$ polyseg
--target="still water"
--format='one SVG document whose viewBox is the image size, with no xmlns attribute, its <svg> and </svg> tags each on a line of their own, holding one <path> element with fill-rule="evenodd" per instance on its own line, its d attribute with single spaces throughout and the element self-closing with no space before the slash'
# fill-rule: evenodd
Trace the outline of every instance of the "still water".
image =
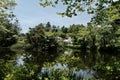
<svg viewBox="0 0 120 80">
<path fill-rule="evenodd" d="M 23 50 L 16 51 L 12 51 L 9 49 L 0 49 L 0 59 L 3 59 L 8 60 L 13 59 L 15 60 L 14 65 L 17 66 L 22 66 L 26 64 L 26 63 L 30 63 L 39 64 L 41 65 L 39 73 L 40 74 L 42 78 L 48 78 L 52 75 L 55 75 L 56 73 L 56 71 L 62 71 L 60 72 L 65 73 L 68 75 L 64 75 L 70 78 L 72 80 L 89 79 L 95 79 L 100 78 L 101 75 L 106 75 L 104 74 L 100 74 L 95 70 L 92 68 L 97 64 L 102 62 L 109 63 L 113 61 L 111 60 L 119 60 L 120 55 L 119 55 L 115 53 L 107 53 L 103 52 L 101 53 L 97 51 L 93 52 L 87 51 L 82 51 L 75 49 L 65 49 L 62 51 L 56 53 L 55 51 L 49 52 L 27 52 Z"/>
</svg>

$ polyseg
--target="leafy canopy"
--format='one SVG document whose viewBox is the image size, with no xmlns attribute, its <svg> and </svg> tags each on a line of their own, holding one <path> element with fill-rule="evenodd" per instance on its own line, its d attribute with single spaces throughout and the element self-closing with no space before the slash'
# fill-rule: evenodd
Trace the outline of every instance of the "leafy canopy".
<svg viewBox="0 0 120 80">
<path fill-rule="evenodd" d="M 53 6 L 54 7 L 58 4 L 64 4 L 62 5 L 66 7 L 66 11 L 64 12 L 58 13 L 60 14 L 64 16 L 65 16 L 65 15 L 69 17 L 76 16 L 78 13 L 79 12 L 87 11 L 89 13 L 93 13 L 97 10 L 98 12 L 99 10 L 104 8 L 108 6 L 106 5 L 109 5 L 115 1 L 113 0 L 40 0 L 40 5 L 44 7 L 49 6 Z"/>
</svg>

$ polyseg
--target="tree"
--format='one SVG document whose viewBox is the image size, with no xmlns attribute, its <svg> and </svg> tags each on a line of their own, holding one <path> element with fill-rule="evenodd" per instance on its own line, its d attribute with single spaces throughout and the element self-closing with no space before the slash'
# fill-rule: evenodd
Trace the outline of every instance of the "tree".
<svg viewBox="0 0 120 80">
<path fill-rule="evenodd" d="M 28 32 L 27 35 L 27 42 L 32 46 L 33 50 L 36 49 L 34 50 L 39 50 L 37 49 L 42 50 L 44 48 L 45 36 L 44 29 L 43 28 L 43 24 L 40 24 L 34 28 L 30 28 L 29 34 Z"/>
<path fill-rule="evenodd" d="M 61 30 L 63 33 L 67 33 L 68 31 L 68 30 L 64 25 L 61 29 Z"/>
<path fill-rule="evenodd" d="M 120 11 L 119 13 L 120 9 L 119 11 L 120 5 L 119 6 L 120 2 L 120 1 L 115 1 L 117 2 L 113 2 L 109 5 L 107 5 L 109 6 L 102 9 L 98 9 L 100 10 L 95 12 L 95 16 L 92 18 L 92 22 L 97 25 L 112 25 L 113 28 L 113 23 L 116 23 L 114 22 L 119 21 L 120 17 L 119 19 L 120 15 Z M 100 8 L 99 6 L 98 8 Z"/>
<path fill-rule="evenodd" d="M 13 7 L 15 6 L 15 1 L 13 0 L 1 0 L 0 3 L 0 47 L 6 47 L 11 46 L 11 45 L 16 43 L 17 41 L 17 35 L 19 34 L 20 28 L 18 27 L 19 25 L 18 26 L 18 21 L 13 13 L 12 14 L 11 10 L 9 14 L 8 11 L 9 13 L 8 9 L 9 10 Z"/>
<path fill-rule="evenodd" d="M 80 28 L 84 27 L 86 26 L 80 25 L 76 25 L 74 24 L 70 26 L 68 30 L 69 33 L 77 34 L 79 32 Z"/>
<path fill-rule="evenodd" d="M 45 29 L 46 27 L 46 31 L 50 31 L 51 30 L 51 26 L 50 22 L 47 22 Z"/>
<path fill-rule="evenodd" d="M 68 29 L 68 35 L 72 37 L 73 39 L 73 44 L 79 44 L 79 40 L 80 40 L 82 34 L 83 35 L 82 33 L 82 30 L 85 29 L 85 25 L 84 27 L 81 23 L 81 25 L 77 24 L 79 25 L 72 24 L 74 25 L 70 25 L 70 27 Z M 82 36 L 82 38 L 84 37 Z"/>
<path fill-rule="evenodd" d="M 0 18 L 6 19 L 7 18 L 11 19 L 12 21 L 13 17 L 14 17 L 14 15 L 13 12 L 10 11 L 15 7 L 16 3 L 15 3 L 15 0 L 2 0 L 0 1 Z M 0 22 L 0 26 L 3 22 Z M 8 10 L 9 10 L 9 11 Z M 7 11 L 8 11 L 8 12 Z"/>
<path fill-rule="evenodd" d="M 47 36 L 45 33 L 45 29 L 43 25 L 44 24 L 40 24 L 34 28 L 30 28 L 30 30 L 27 34 L 27 41 L 31 46 L 33 50 L 42 51 L 47 51 L 52 48 L 55 47 L 53 48 L 57 48 L 57 44 L 56 39 L 52 36 Z"/>
<path fill-rule="evenodd" d="M 120 9 L 119 11 L 120 5 L 119 6 L 120 2 L 120 1 L 115 1 L 117 2 L 113 2 L 109 5 L 108 6 L 108 7 L 102 9 L 96 12 L 94 17 L 91 19 L 93 20 L 91 20 L 93 25 L 98 26 L 98 25 L 102 27 L 98 30 L 100 30 L 99 34 L 102 36 L 100 40 L 101 40 L 100 43 L 101 47 L 104 47 L 105 49 L 106 45 L 109 46 L 115 47 L 116 42 L 117 44 L 117 39 L 118 37 L 116 33 L 118 32 L 120 24 L 119 21 L 120 23 Z"/>
<path fill-rule="evenodd" d="M 64 16 L 65 16 L 65 15 L 69 17 L 76 16 L 78 13 L 79 12 L 87 11 L 89 13 L 94 13 L 96 10 L 99 11 L 99 9 L 102 9 L 108 5 L 113 3 L 115 1 L 113 0 L 61 0 L 63 1 L 57 0 L 40 0 L 40 5 L 44 7 L 49 6 L 51 6 L 52 4 L 53 7 L 60 3 L 64 5 L 62 6 L 66 6 L 66 11 L 64 12 L 58 13 L 60 14 Z"/>
<path fill-rule="evenodd" d="M 11 45 L 16 43 L 17 41 L 17 36 L 14 32 L 13 30 L 9 30 L 6 28 L 4 27 L 6 26 L 0 26 L 0 47 L 6 47 L 11 46 Z"/>
<path fill-rule="evenodd" d="M 88 23 L 87 27 L 88 35 L 87 33 L 87 38 L 89 42 L 89 45 L 92 50 L 95 50 L 97 41 L 98 31 L 97 33 L 98 29 L 97 27 L 92 27 L 94 26 L 90 23 Z"/>
<path fill-rule="evenodd" d="M 54 24 L 52 27 L 52 32 L 57 32 L 58 30 L 56 26 Z"/>
</svg>

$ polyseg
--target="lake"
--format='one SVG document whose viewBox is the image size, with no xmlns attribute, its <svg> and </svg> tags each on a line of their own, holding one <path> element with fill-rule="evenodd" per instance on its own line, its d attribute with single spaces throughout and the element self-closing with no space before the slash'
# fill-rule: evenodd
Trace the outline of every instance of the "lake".
<svg viewBox="0 0 120 80">
<path fill-rule="evenodd" d="M 59 77 L 63 76 L 66 77 L 71 80 L 91 79 L 99 79 L 102 77 L 106 77 L 104 78 L 108 79 L 111 77 L 107 77 L 111 72 L 112 76 L 111 80 L 114 79 L 114 76 L 118 75 L 119 78 L 119 74 L 120 76 L 119 70 L 116 69 L 120 69 L 119 65 L 117 66 L 120 62 L 120 54 L 117 53 L 119 52 L 113 53 L 102 52 L 96 51 L 92 52 L 90 51 L 82 51 L 78 49 L 72 49 L 68 48 L 60 51 L 53 51 L 49 52 L 45 51 L 43 52 L 39 52 L 33 51 L 35 52 L 30 51 L 18 50 L 13 51 L 7 48 L 3 48 L 1 49 L 0 50 L 0 59 L 4 59 L 5 61 L 10 60 L 15 60 L 13 64 L 15 65 L 13 66 L 18 66 L 20 67 L 25 65 L 26 64 L 32 64 L 32 65 L 36 64 L 40 65 L 39 67 L 39 71 L 36 73 L 40 75 L 42 80 L 43 80 L 46 78 L 50 79 L 50 77 L 56 75 L 54 76 Z M 113 74 L 113 72 L 117 72 L 116 74 Z M 112 64 L 116 63 L 116 65 L 114 65 Z M 61 78 L 59 79 L 61 80 Z M 115 70 L 117 71 L 114 71 Z"/>
</svg>

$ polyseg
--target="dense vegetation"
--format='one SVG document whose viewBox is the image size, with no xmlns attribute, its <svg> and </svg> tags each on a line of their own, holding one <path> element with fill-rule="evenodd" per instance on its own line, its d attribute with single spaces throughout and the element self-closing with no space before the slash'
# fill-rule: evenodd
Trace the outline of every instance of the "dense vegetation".
<svg viewBox="0 0 120 80">
<path fill-rule="evenodd" d="M 11 11 L 15 6 L 16 4 L 14 0 L 1 0 L 0 3 L 0 80 L 44 80 L 44 78 L 51 80 L 80 80 L 83 78 L 79 76 L 76 79 L 75 74 L 70 74 L 78 71 L 78 69 L 85 69 L 89 68 L 96 71 L 98 76 L 96 76 L 96 78 L 106 80 L 119 80 L 120 78 L 120 59 L 118 58 L 120 55 L 119 53 L 120 51 L 120 1 L 106 0 L 94 0 L 80 0 L 62 0 L 61 2 L 62 4 L 67 6 L 66 12 L 60 13 L 61 15 L 70 17 L 78 15 L 77 11 L 83 11 L 87 10 L 87 12 L 91 14 L 95 14 L 91 20 L 86 26 L 81 24 L 75 24 L 68 26 L 61 26 L 61 27 L 53 25 L 49 22 L 45 24 L 41 23 L 37 25 L 33 28 L 30 28 L 28 32 L 24 34 L 20 32 L 19 20 L 16 19 L 15 15 Z M 59 0 L 55 0 L 55 2 L 50 1 L 50 2 L 47 0 L 43 0 L 43 2 L 40 0 L 40 5 L 44 6 L 56 6 L 60 1 Z M 70 56 L 69 56 L 65 54 L 60 54 L 67 48 L 71 48 L 76 50 L 76 53 L 75 53 Z M 16 56 L 17 58 L 21 54 L 24 59 L 24 63 L 18 62 L 17 63 Z M 64 68 L 65 69 L 53 69 L 53 67 L 57 64 L 58 64 Z M 83 56 L 84 60 L 87 58 L 91 58 L 90 61 L 81 61 Z M 102 53 L 107 60 L 105 59 L 101 59 L 100 53 Z M 43 67 L 47 69 L 42 74 L 42 70 Z M 93 52 L 92 53 L 94 52 L 93 56 L 89 53 Z M 85 65 L 88 63 L 86 62 L 90 62 L 89 65 Z M 85 9 L 84 6 L 88 6 Z M 112 56 L 109 59 L 108 56 Z M 81 54 L 77 53 L 79 52 L 83 54 Z M 94 61 L 96 62 L 92 63 L 90 63 Z M 91 5 L 95 4 L 95 6 Z M 68 67 L 66 70 L 66 66 Z M 47 70 L 48 68 L 49 70 L 48 72 Z M 94 79 L 93 77 L 90 79 Z M 100 75 L 103 74 L 104 72 L 104 75 Z M 79 5 L 82 4 L 81 6 Z"/>
</svg>

